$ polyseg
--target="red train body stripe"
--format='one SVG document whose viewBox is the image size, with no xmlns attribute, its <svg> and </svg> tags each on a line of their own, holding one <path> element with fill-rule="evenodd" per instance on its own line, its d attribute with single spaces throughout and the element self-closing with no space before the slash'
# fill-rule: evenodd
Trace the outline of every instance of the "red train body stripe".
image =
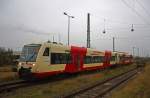
<svg viewBox="0 0 150 98">
<path fill-rule="evenodd" d="M 64 73 L 64 71 L 52 71 L 50 72 L 44 72 L 36 73 L 32 73 L 33 76 L 39 78 L 43 78 L 55 75 L 62 73 Z"/>
</svg>

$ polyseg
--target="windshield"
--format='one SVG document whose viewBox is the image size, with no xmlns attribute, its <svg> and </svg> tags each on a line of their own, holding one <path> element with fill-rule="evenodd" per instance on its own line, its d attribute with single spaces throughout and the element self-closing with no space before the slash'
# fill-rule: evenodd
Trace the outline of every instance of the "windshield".
<svg viewBox="0 0 150 98">
<path fill-rule="evenodd" d="M 37 57 L 37 55 L 41 45 L 39 44 L 32 44 L 28 45 L 25 45 L 22 50 L 22 52 L 20 57 L 20 61 L 25 62 L 35 62 Z"/>
</svg>

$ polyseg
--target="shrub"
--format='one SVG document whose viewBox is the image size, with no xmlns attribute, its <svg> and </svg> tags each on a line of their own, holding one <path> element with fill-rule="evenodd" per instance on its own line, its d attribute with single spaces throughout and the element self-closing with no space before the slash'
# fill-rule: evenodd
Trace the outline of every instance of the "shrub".
<svg viewBox="0 0 150 98">
<path fill-rule="evenodd" d="M 8 65 L 13 64 L 13 62 L 15 58 L 15 55 L 14 57 L 12 49 L 6 49 L 2 47 L 0 47 L 0 63 L 1 67 L 3 65 Z"/>
</svg>

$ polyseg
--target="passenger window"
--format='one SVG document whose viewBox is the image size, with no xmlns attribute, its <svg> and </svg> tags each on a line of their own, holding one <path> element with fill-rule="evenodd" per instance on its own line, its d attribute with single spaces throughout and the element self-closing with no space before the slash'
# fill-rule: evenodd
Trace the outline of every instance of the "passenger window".
<svg viewBox="0 0 150 98">
<path fill-rule="evenodd" d="M 85 56 L 84 59 L 84 64 L 96 63 L 100 63 L 103 62 L 103 57 L 101 56 L 92 56 L 94 57 L 90 56 Z"/>
<path fill-rule="evenodd" d="M 71 63 L 71 55 L 70 54 L 62 53 L 51 53 L 51 64 L 67 64 Z"/>
<path fill-rule="evenodd" d="M 92 63 L 92 57 L 90 56 L 86 56 L 84 59 L 84 63 L 87 64 Z"/>
<path fill-rule="evenodd" d="M 43 56 L 49 56 L 49 48 L 45 48 L 45 50 L 43 54 Z"/>
<path fill-rule="evenodd" d="M 115 61 L 115 56 L 112 56 L 111 59 L 111 61 Z"/>
</svg>

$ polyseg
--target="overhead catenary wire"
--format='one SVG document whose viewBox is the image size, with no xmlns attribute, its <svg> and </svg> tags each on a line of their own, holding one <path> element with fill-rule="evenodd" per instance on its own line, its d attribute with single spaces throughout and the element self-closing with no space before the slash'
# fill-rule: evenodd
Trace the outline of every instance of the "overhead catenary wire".
<svg viewBox="0 0 150 98">
<path fill-rule="evenodd" d="M 150 13 L 149 12 L 139 0 L 136 0 L 137 2 L 145 12 L 150 18 Z"/>
<path fill-rule="evenodd" d="M 105 17 L 101 17 L 93 14 L 92 17 L 93 17 L 97 20 L 95 21 L 99 21 L 99 23 L 104 23 L 104 18 L 106 22 L 107 20 L 107 24 L 111 24 L 109 23 L 113 24 L 126 25 L 132 25 L 130 24 L 141 26 L 150 26 L 150 24 L 144 23 L 132 23 L 125 21 L 118 20 L 114 19 L 107 18 Z"/>
<path fill-rule="evenodd" d="M 149 29 L 150 24 L 142 23 L 129 23 L 124 21 L 114 20 L 106 18 L 99 17 L 95 15 L 92 15 L 93 18 L 94 16 L 97 20 L 100 19 L 98 20 L 102 22 L 100 23 L 104 23 L 104 28 L 101 28 L 102 31 L 106 30 L 107 31 L 114 30 L 118 29 L 116 30 L 130 30 L 131 29 L 131 25 L 134 25 L 134 30 L 136 26 L 136 29 L 140 30 L 143 29 L 144 30 L 145 29 L 146 31 L 148 27 Z M 115 24 L 114 23 L 119 25 L 119 28 L 116 24 L 115 26 L 111 24 Z M 106 20 L 107 22 L 107 27 L 106 24 Z M 104 20 L 103 22 L 101 21 Z M 121 24 L 123 25 L 120 25 Z"/>
<path fill-rule="evenodd" d="M 145 25 L 150 26 L 150 24 L 146 18 L 145 20 L 145 16 L 144 18 L 136 9 L 135 11 L 135 8 L 130 5 L 124 0 L 121 1 L 126 5 L 126 6 L 132 10 L 132 12 L 133 12 L 140 18 L 145 22 L 141 24 L 142 23 L 131 23 L 123 21 L 117 20 L 107 19 L 109 18 L 97 16 L 93 14 L 92 13 L 92 17 L 94 17 L 100 21 L 101 20 L 101 22 L 104 22 L 102 21 L 104 18 L 106 22 L 107 20 L 107 23 L 111 23 L 112 25 L 112 23 L 126 25 L 133 25 L 131 24 L 136 25 L 140 25 L 138 26 L 143 25 L 147 26 Z M 101 19 L 100 19 L 100 18 L 101 18 Z"/>
<path fill-rule="evenodd" d="M 132 37 L 119 37 L 115 36 L 115 39 L 120 40 L 129 40 L 133 41 L 133 39 Z M 143 36 L 141 37 L 137 38 L 139 37 L 134 38 L 134 40 L 149 40 L 150 38 L 150 36 Z M 94 40 L 112 40 L 112 37 L 104 37 L 102 38 L 97 38 Z"/>
<path fill-rule="evenodd" d="M 114 21 L 114 20 L 110 20 L 110 19 L 103 18 L 104 19 L 104 30 L 103 30 L 103 33 L 105 30 L 108 30 L 108 29 L 105 28 L 105 22 L 107 20 L 107 22 L 109 24 L 109 22 L 112 24 L 113 23 L 123 24 L 123 25 L 131 26 L 132 25 L 131 31 L 134 31 L 134 29 L 133 29 L 133 24 L 135 26 L 136 25 L 138 26 L 138 28 L 143 28 L 143 26 L 150 26 L 150 23 L 147 21 L 147 19 L 145 19 L 145 17 L 142 16 L 137 10 L 135 10 L 135 5 L 134 5 L 134 7 L 133 7 L 127 3 L 125 0 L 122 0 L 125 5 L 133 11 L 140 18 L 145 22 L 145 24 L 143 23 L 143 24 L 137 24 L 137 23 L 127 23 L 127 22 L 123 22 L 123 21 Z M 110 26 L 107 26 L 110 27 Z M 135 4 L 135 2 L 134 3 Z M 123 29 L 125 29 L 123 28 Z M 135 0 L 136 1 L 136 0 Z M 144 7 L 143 7 L 144 8 Z M 93 15 L 92 15 L 93 16 Z M 98 17 L 97 17 L 98 18 Z M 102 17 L 101 17 L 102 18 Z M 109 30 L 110 30 L 110 29 Z"/>
<path fill-rule="evenodd" d="M 126 6 L 132 10 L 132 12 L 133 12 L 140 18 L 147 24 L 150 24 L 147 20 L 148 19 L 145 19 L 142 15 L 137 12 L 139 11 L 137 11 L 130 5 L 124 0 L 121 0 Z"/>
</svg>

